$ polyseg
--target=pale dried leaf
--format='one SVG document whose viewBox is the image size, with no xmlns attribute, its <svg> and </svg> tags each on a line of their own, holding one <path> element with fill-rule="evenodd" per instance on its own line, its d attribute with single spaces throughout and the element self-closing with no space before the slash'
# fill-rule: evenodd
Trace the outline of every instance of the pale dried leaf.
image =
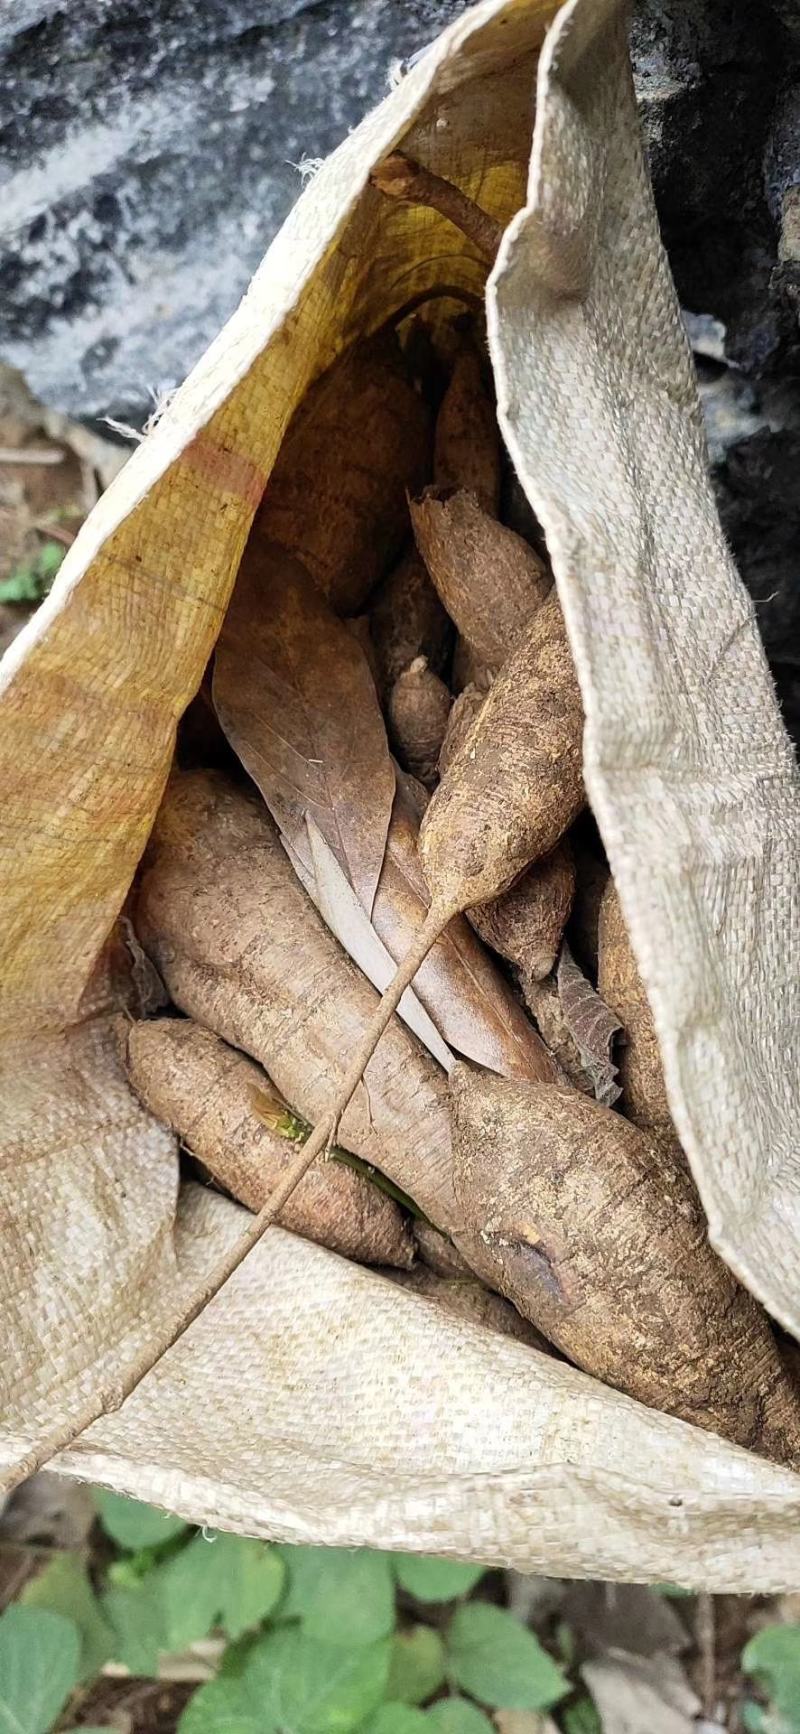
<svg viewBox="0 0 800 1734">
<path fill-rule="evenodd" d="M 505 981 L 463 916 L 457 916 L 448 926 L 415 976 L 415 992 L 451 1049 L 501 1075 L 554 1080 L 556 1075 L 551 1057 Z M 417 851 L 418 811 L 408 779 L 399 779 L 388 835 L 385 859 L 372 912 L 375 927 L 396 964 L 404 957 L 430 906 L 430 895 Z"/>
<path fill-rule="evenodd" d="M 217 646 L 213 684 L 214 701 L 222 728 L 292 846 L 302 851 L 306 816 L 311 814 L 368 913 L 371 909 L 382 863 L 394 792 L 394 777 L 384 726 L 370 669 L 360 644 L 332 612 L 297 561 L 255 535 L 248 546 Z"/>
<path fill-rule="evenodd" d="M 694 1734 L 695 1719 L 701 1707 L 699 1699 L 691 1687 L 681 1666 L 672 1656 L 660 1653 L 646 1659 L 619 1651 L 611 1651 L 606 1655 L 585 1663 L 581 1671 L 599 1713 L 604 1734 L 654 1734 Z"/>
<path fill-rule="evenodd" d="M 122 914 L 119 924 L 121 938 L 130 962 L 131 992 L 129 1008 L 133 1014 L 139 1017 L 148 1017 L 169 1004 L 169 996 L 158 972 L 138 941 L 132 921 L 129 916 Z"/>
<path fill-rule="evenodd" d="M 382 992 L 395 974 L 396 964 L 356 896 L 337 859 L 311 815 L 307 819 L 307 832 L 311 863 L 311 874 L 287 846 L 290 859 L 299 866 L 301 880 L 327 925 L 348 954 L 377 989 Z M 445 1070 L 449 1072 L 454 1062 L 451 1052 L 413 990 L 408 988 L 398 1005 L 398 1014 Z"/>
<path fill-rule="evenodd" d="M 612 1060 L 614 1042 L 622 1027 L 576 963 L 567 944 L 563 942 L 556 970 L 558 992 L 566 1023 L 579 1051 L 581 1059 L 593 1086 L 596 1099 L 605 1106 L 610 1106 L 620 1097 L 621 1089 L 617 1081 L 617 1069 Z"/>
</svg>

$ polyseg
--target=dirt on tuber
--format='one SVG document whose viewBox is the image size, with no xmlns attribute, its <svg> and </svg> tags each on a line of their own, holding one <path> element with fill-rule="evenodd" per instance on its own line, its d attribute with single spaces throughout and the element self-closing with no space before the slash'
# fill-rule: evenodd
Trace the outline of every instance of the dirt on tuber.
<svg viewBox="0 0 800 1734">
<path fill-rule="evenodd" d="M 567 1357 L 588 1372 L 641 1401 L 795 1467 L 800 1466 L 800 1395 L 784 1368 L 767 1317 L 709 1246 L 704 1213 L 684 1163 L 616 1113 L 566 1086 L 517 1084 L 458 1065 L 451 1077 L 455 1186 L 462 1213 L 485 1224 L 478 1243 L 460 1237 L 459 1246 L 479 1273 L 481 1253 L 491 1252 L 503 1267 L 503 1292 Z"/>
<path fill-rule="evenodd" d="M 552 852 L 583 806 L 582 746 L 583 716 L 580 693 L 558 598 L 553 593 L 535 614 L 519 644 L 503 666 L 461 751 L 454 756 L 432 799 L 420 829 L 420 854 L 435 906 L 466 910 L 504 893 L 533 862 Z"/>
<path fill-rule="evenodd" d="M 533 864 L 508 890 L 495 900 L 473 906 L 468 913 L 470 922 L 486 944 L 533 979 L 541 979 L 549 974 L 556 962 L 572 903 L 575 881 L 574 863 L 568 842 L 564 840 L 548 855 Z"/>
<path fill-rule="evenodd" d="M 446 772 L 454 758 L 464 745 L 471 730 L 482 708 L 487 693 L 474 684 L 468 684 L 453 701 L 440 751 L 438 768 L 440 777 Z"/>
</svg>

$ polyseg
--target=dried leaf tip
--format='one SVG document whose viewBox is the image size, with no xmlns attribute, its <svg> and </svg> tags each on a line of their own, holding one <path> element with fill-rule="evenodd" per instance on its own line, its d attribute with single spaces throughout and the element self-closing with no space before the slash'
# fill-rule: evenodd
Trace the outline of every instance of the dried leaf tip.
<svg viewBox="0 0 800 1734">
<path fill-rule="evenodd" d="M 370 180 L 379 192 L 398 202 L 423 206 L 437 211 L 462 231 L 489 263 L 493 263 L 503 232 L 501 224 L 453 184 L 398 151 L 384 159 L 372 172 Z"/>
</svg>

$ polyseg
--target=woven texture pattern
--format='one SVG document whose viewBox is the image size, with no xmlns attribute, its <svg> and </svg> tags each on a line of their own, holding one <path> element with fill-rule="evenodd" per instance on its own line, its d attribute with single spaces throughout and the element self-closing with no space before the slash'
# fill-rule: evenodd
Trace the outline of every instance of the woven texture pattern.
<svg viewBox="0 0 800 1734">
<path fill-rule="evenodd" d="M 657 1018 L 673 1109 L 703 1193 L 716 1243 L 783 1320 L 797 1291 L 797 1207 L 792 1165 L 796 1104 L 796 782 L 747 602 L 726 556 L 708 492 L 698 408 L 643 169 L 618 0 L 571 0 L 554 21 L 554 0 L 485 0 L 455 24 L 317 174 L 269 252 L 243 304 L 86 523 L 43 606 L 0 668 L 0 995 L 3 1221 L 0 1284 L 6 1324 L 0 1462 L 11 1485 L 31 1451 L 75 1433 L 86 1402 L 114 1398 L 131 1358 L 229 1244 L 244 1216 L 218 1196 L 179 1184 L 175 1142 L 134 1101 L 122 1076 L 106 994 L 87 998 L 87 984 L 143 850 L 170 765 L 176 722 L 199 682 L 224 613 L 255 508 L 295 405 L 339 350 L 418 296 L 446 285 L 481 293 L 482 264 L 441 217 L 387 204 L 367 185 L 370 166 L 398 144 L 467 189 L 510 229 L 494 276 L 488 313 L 504 430 L 550 540 L 585 699 L 587 776 Z M 800 1478 L 634 1403 L 536 1351 L 442 1314 L 431 1303 L 276 1229 L 123 1406 L 74 1439 L 58 1467 L 224 1527 L 303 1541 L 418 1549 L 572 1575 L 665 1580 L 719 1590 L 795 1588 L 800 1576 Z"/>
</svg>

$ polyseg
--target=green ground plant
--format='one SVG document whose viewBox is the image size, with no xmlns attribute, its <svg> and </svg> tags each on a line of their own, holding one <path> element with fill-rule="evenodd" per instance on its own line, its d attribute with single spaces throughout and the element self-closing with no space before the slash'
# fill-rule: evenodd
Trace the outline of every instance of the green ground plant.
<svg viewBox="0 0 800 1734">
<path fill-rule="evenodd" d="M 87 1689 L 106 1664 L 114 1663 L 138 1677 L 156 1677 L 161 1660 L 215 1635 L 222 1640 L 217 1675 L 197 1687 L 180 1715 L 176 1734 L 498 1734 L 493 1714 L 504 1711 L 548 1711 L 563 1734 L 602 1734 L 596 1709 L 577 1681 L 572 1636 L 567 1627 L 557 1629 L 551 1652 L 499 1599 L 500 1580 L 482 1568 L 442 1559 L 367 1551 L 284 1546 L 196 1529 L 161 1511 L 99 1490 L 94 1496 L 102 1536 L 91 1552 L 56 1552 L 0 1618 L 0 1734 L 44 1734 L 77 1726 Z M 800 1626 L 765 1627 L 746 1646 L 741 1662 L 757 1693 L 743 1708 L 747 1734 L 800 1734 Z"/>
</svg>

